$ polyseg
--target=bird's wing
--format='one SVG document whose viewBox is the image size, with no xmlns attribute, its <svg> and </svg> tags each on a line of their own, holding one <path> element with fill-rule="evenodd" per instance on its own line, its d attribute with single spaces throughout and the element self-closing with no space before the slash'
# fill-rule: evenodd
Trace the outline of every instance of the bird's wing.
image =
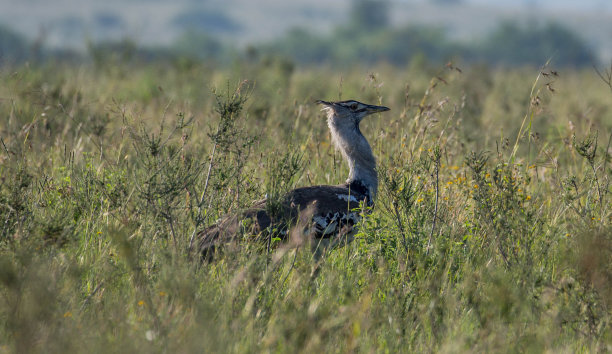
<svg viewBox="0 0 612 354">
<path fill-rule="evenodd" d="M 310 224 L 312 222 L 315 237 L 327 237 L 339 232 L 346 227 L 352 227 L 358 220 L 358 212 L 352 211 L 360 207 L 360 202 L 366 199 L 364 195 L 350 190 L 347 185 L 333 186 L 323 185 L 299 188 L 290 191 L 281 202 L 279 210 L 272 216 L 268 210 L 268 200 L 264 199 L 253 204 L 250 208 L 224 217 L 219 221 L 202 231 L 199 235 L 199 248 L 204 256 L 211 255 L 217 245 L 229 243 L 235 240 L 240 234 L 247 234 L 256 235 L 275 228 L 280 232 L 286 233 L 289 226 L 302 222 Z"/>
<path fill-rule="evenodd" d="M 308 208 L 312 209 L 313 215 L 324 214 L 342 211 L 349 211 L 359 207 L 361 201 L 365 199 L 365 196 L 350 189 L 344 185 L 334 186 L 321 185 L 294 189 L 287 195 L 285 204 L 290 210 L 300 212 Z"/>
<path fill-rule="evenodd" d="M 288 195 L 287 200 L 288 208 L 291 212 L 291 220 L 295 223 L 296 217 L 301 220 L 312 221 L 311 228 L 315 237 L 329 237 L 333 235 L 348 233 L 352 231 L 352 227 L 360 220 L 360 202 L 366 200 L 366 196 L 360 193 L 351 190 L 345 185 L 339 186 L 318 186 L 299 188 L 294 190 Z"/>
</svg>

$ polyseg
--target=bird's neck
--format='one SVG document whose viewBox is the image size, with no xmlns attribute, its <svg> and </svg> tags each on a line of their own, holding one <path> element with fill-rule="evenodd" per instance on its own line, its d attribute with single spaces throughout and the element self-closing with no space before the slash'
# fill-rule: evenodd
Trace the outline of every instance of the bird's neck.
<svg viewBox="0 0 612 354">
<path fill-rule="evenodd" d="M 333 119 L 328 119 L 328 123 L 332 136 L 332 140 L 336 147 L 340 151 L 347 162 L 349 167 L 349 175 L 346 183 L 359 182 L 368 189 L 371 196 L 373 197 L 377 194 L 378 180 L 376 166 L 376 161 L 368 142 L 360 131 L 358 125 L 349 129 L 344 129 L 335 125 Z"/>
</svg>

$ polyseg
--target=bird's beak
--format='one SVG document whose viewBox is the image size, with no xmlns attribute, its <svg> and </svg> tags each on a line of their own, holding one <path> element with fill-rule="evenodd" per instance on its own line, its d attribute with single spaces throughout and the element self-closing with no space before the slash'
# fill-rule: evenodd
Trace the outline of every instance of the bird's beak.
<svg viewBox="0 0 612 354">
<path fill-rule="evenodd" d="M 370 114 L 381 112 L 389 111 L 391 109 L 385 106 L 369 105 L 366 108 L 366 109 L 369 115 Z"/>
</svg>

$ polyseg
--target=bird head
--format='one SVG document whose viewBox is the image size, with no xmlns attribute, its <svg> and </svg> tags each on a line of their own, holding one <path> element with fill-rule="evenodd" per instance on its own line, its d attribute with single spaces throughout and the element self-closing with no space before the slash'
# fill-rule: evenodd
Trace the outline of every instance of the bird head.
<svg viewBox="0 0 612 354">
<path fill-rule="evenodd" d="M 361 120 L 367 116 L 376 113 L 390 110 L 389 107 L 366 104 L 354 100 L 350 100 L 334 102 L 319 100 L 316 103 L 323 105 L 328 114 L 328 121 L 335 126 L 345 126 L 349 125 L 358 126 Z"/>
</svg>

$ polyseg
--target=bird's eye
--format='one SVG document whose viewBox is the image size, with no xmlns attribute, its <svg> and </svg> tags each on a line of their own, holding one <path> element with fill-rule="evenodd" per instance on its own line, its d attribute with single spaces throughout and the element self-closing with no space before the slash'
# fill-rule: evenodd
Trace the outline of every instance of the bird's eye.
<svg viewBox="0 0 612 354">
<path fill-rule="evenodd" d="M 358 104 L 354 103 L 350 105 L 350 109 L 352 110 L 356 110 L 358 108 Z"/>
</svg>

